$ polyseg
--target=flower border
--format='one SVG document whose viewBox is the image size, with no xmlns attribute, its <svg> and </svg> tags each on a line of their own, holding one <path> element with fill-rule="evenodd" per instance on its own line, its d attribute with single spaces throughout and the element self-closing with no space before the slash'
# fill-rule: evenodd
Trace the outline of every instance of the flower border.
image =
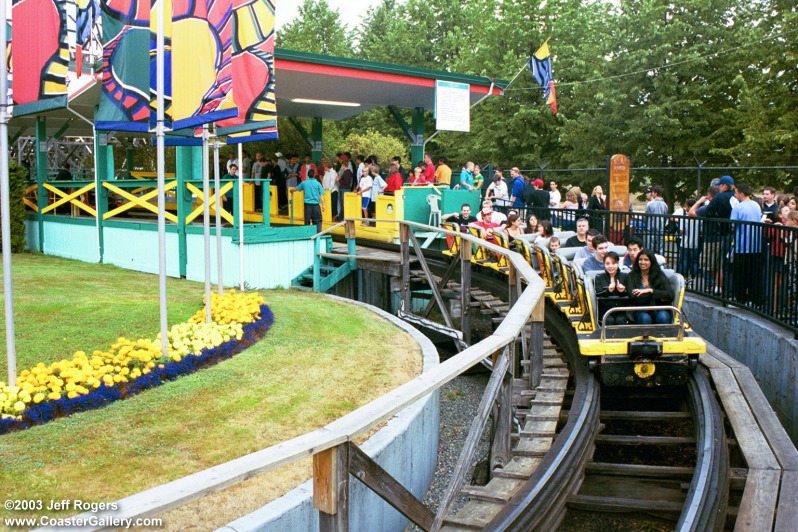
<svg viewBox="0 0 798 532">
<path fill-rule="evenodd" d="M 114 401 L 126 399 L 148 389 L 159 386 L 164 383 L 217 364 L 241 352 L 262 339 L 274 323 L 274 316 L 270 308 L 265 304 L 260 306 L 260 318 L 243 326 L 243 335 L 240 341 L 233 339 L 213 348 L 202 350 L 198 353 L 185 356 L 178 362 L 169 362 L 160 367 L 156 366 L 148 373 L 128 382 L 112 386 L 102 384 L 85 395 L 80 395 L 71 399 L 66 397 L 53 401 L 47 401 L 29 406 L 24 412 L 21 419 L 0 419 L 0 435 L 44 424 L 57 418 L 70 416 L 75 413 L 99 409 Z"/>
</svg>

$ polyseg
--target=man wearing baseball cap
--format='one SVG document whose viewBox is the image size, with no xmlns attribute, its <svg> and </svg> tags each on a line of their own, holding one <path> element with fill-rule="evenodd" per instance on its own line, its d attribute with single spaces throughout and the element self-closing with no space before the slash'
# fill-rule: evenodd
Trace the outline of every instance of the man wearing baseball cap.
<svg viewBox="0 0 798 532">
<path fill-rule="evenodd" d="M 525 199 L 527 203 L 527 207 L 531 209 L 531 213 L 535 214 L 538 220 L 550 220 L 550 215 L 549 206 L 550 200 L 549 191 L 543 190 L 544 182 L 539 178 L 531 181 L 531 190 L 525 194 Z"/>
<path fill-rule="evenodd" d="M 723 175 L 718 182 L 719 193 L 713 196 L 709 203 L 697 209 L 695 215 L 707 219 L 703 224 L 704 241 L 702 255 L 702 262 L 708 272 L 713 274 L 715 282 L 714 292 L 722 295 L 723 283 L 723 270 L 721 262 L 728 252 L 731 244 L 731 225 L 724 223 L 720 223 L 711 219 L 721 219 L 726 220 L 730 219 L 733 207 L 731 201 L 734 196 L 734 181 L 731 176 Z M 705 197 L 698 201 L 706 202 Z"/>
</svg>

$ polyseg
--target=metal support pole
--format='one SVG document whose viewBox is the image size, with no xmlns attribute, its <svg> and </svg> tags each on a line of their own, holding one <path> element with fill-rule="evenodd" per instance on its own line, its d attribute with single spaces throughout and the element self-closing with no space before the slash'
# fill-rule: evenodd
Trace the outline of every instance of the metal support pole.
<svg viewBox="0 0 798 532">
<path fill-rule="evenodd" d="M 165 11 L 164 0 L 159 0 L 157 8 L 156 63 L 156 95 L 157 117 L 156 128 L 157 150 L 157 173 L 159 268 L 160 318 L 161 350 L 165 357 L 168 353 L 168 323 L 166 289 L 166 241 L 165 218 L 165 162 L 164 143 L 165 139 L 164 90 L 165 72 L 164 49 L 164 23 Z"/>
<path fill-rule="evenodd" d="M 210 191 L 209 164 L 210 160 L 209 153 L 209 134 L 207 124 L 204 124 L 202 134 L 202 164 L 203 192 L 205 196 L 203 203 L 203 221 L 204 255 L 205 293 L 205 314 L 207 323 L 212 322 L 211 307 L 211 276 L 210 253 L 211 249 L 210 238 L 210 207 L 209 203 Z"/>
<path fill-rule="evenodd" d="M 239 289 L 243 292 L 245 287 L 244 270 L 244 216 L 243 201 L 244 197 L 243 164 L 243 143 L 238 143 L 238 160 L 239 164 L 238 179 L 238 210 L 239 246 Z"/>
<path fill-rule="evenodd" d="M 221 219 L 221 194 L 219 162 L 219 143 L 218 138 L 214 137 L 213 147 L 214 169 L 215 205 L 215 223 L 216 229 L 215 234 L 216 238 L 217 278 L 217 293 L 221 296 L 224 291 L 223 277 L 222 256 Z"/>
<path fill-rule="evenodd" d="M 8 92 L 7 61 L 6 53 L 2 53 L 2 66 L 0 73 L 0 211 L 2 246 L 4 301 L 7 353 L 8 363 L 8 386 L 16 386 L 16 356 L 14 322 L 12 274 L 11 253 L 9 185 L 8 152 L 8 121 L 9 121 L 7 96 Z M 0 11 L 0 42 L 5 51 L 7 44 L 7 15 L 5 5 Z"/>
</svg>

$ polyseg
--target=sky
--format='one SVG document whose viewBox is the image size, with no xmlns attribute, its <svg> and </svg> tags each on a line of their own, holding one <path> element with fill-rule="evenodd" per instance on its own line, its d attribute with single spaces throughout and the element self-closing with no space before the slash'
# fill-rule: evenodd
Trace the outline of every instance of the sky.
<svg viewBox="0 0 798 532">
<path fill-rule="evenodd" d="M 346 24 L 350 25 L 366 15 L 368 8 L 378 4 L 380 0 L 327 0 L 332 9 L 337 9 L 341 15 L 343 20 Z M 276 20 L 275 24 L 277 30 L 298 16 L 298 9 L 303 0 L 277 0 L 276 5 Z"/>
</svg>

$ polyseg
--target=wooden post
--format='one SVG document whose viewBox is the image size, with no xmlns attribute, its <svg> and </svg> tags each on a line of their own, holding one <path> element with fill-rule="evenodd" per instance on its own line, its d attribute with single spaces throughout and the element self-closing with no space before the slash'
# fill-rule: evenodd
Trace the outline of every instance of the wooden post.
<svg viewBox="0 0 798 532">
<path fill-rule="evenodd" d="M 409 235 L 410 227 L 404 223 L 400 223 L 400 240 L 401 262 L 402 271 L 401 278 L 401 284 L 404 312 L 408 313 L 412 313 L 412 305 L 410 287 L 410 255 L 409 251 L 410 239 Z"/>
<path fill-rule="evenodd" d="M 356 230 L 355 223 L 352 219 L 345 222 L 345 237 L 347 240 L 347 252 L 350 256 L 349 261 L 350 269 L 354 271 L 357 267 L 357 263 L 355 258 L 356 254 Z"/>
<path fill-rule="evenodd" d="M 508 270 L 507 274 L 508 284 L 508 304 L 511 308 L 514 306 L 518 299 L 520 291 L 517 282 L 518 275 L 517 270 L 512 263 L 508 261 Z M 514 374 L 516 366 L 520 367 L 520 358 L 517 346 L 519 338 L 516 338 L 510 345 L 510 364 L 511 370 Z M 520 338 L 523 338 L 523 331 L 522 334 Z"/>
<path fill-rule="evenodd" d="M 461 246 L 460 259 L 461 257 L 461 329 L 463 336 L 463 341 L 470 346 L 471 343 L 470 310 L 470 295 L 472 246 L 470 242 L 463 240 Z"/>
<path fill-rule="evenodd" d="M 530 380 L 530 388 L 534 388 L 540 385 L 543 367 L 543 350 L 544 328 L 545 297 L 541 296 L 532 314 L 532 326 L 530 370 L 529 376 Z"/>
<path fill-rule="evenodd" d="M 490 471 L 492 473 L 495 468 L 505 466 L 512 458 L 511 444 L 512 422 L 512 389 L 513 385 L 512 364 L 507 364 L 508 371 L 505 372 L 497 398 L 498 404 L 495 421 L 497 422 L 491 449 Z M 509 357 L 510 353 L 505 349 L 500 356 L 503 357 Z M 499 367 L 498 363 L 493 367 Z"/>
<path fill-rule="evenodd" d="M 313 455 L 313 507 L 319 511 L 319 528 L 321 532 L 332 531 L 336 532 L 348 530 L 348 517 L 349 443 L 343 443 L 333 448 L 322 451 Z"/>
</svg>

